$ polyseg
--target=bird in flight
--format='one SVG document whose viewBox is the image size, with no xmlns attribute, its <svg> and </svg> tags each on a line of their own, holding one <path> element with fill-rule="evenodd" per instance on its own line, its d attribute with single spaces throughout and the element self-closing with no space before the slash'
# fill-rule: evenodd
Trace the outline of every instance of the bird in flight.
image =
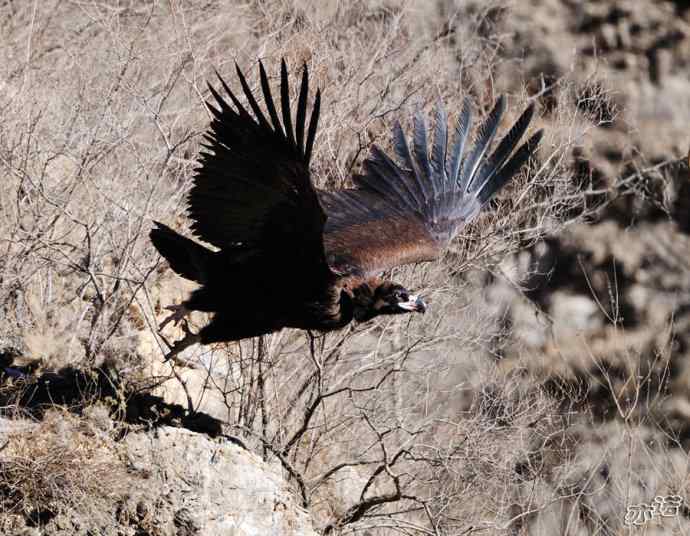
<svg viewBox="0 0 690 536">
<path fill-rule="evenodd" d="M 193 235 L 213 246 L 213 250 L 156 221 L 149 237 L 175 273 L 200 285 L 183 303 L 167 307 L 174 312 L 160 324 L 161 331 L 168 322 L 181 323 L 186 335 L 172 346 L 166 360 L 193 344 L 233 341 L 274 332 L 286 327 L 325 332 L 343 327 L 352 321 L 365 322 L 377 316 L 426 311 L 425 301 L 402 286 L 383 278 L 381 274 L 396 266 L 434 260 L 466 224 L 474 219 L 483 207 L 532 157 L 542 136 L 541 130 L 516 149 L 534 114 L 534 105 L 530 105 L 490 153 L 506 103 L 502 96 L 478 128 L 471 148 L 469 142 L 473 111 L 466 98 L 450 142 L 447 115 L 441 104 L 436 108 L 432 143 L 428 142 L 426 122 L 420 111 L 413 118 L 412 143 L 408 142 L 399 122 L 393 128 L 393 143 L 398 162 L 374 144 L 362 172 L 351 179 L 355 187 L 328 192 L 314 187 L 310 172 L 310 162 L 317 130 L 321 99 L 318 89 L 308 112 L 309 78 L 307 67 L 303 67 L 294 116 L 292 112 L 288 71 L 284 59 L 281 63 L 279 95 L 275 100 L 262 62 L 258 62 L 264 112 L 238 66 L 237 76 L 246 101 L 245 105 L 218 74 L 225 96 L 208 84 L 215 102 L 207 104 L 213 116 L 187 203 Z M 188 329 L 185 317 L 192 311 L 214 312 L 212 319 L 197 334 Z"/>
</svg>

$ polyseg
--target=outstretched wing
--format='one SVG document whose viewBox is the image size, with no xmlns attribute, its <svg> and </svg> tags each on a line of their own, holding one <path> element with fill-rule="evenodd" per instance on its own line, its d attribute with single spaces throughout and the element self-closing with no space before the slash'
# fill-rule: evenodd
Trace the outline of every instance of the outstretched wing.
<svg viewBox="0 0 690 536">
<path fill-rule="evenodd" d="M 454 140 L 450 148 L 446 113 L 441 104 L 437 105 L 433 142 L 429 156 L 426 123 L 420 112 L 415 115 L 412 151 L 398 122 L 393 129 L 394 146 L 400 165 L 375 145 L 365 163 L 365 174 L 353 178 L 356 188 L 332 192 L 319 192 L 327 217 L 324 240 L 329 264 L 336 273 L 363 276 L 374 275 L 398 265 L 431 260 L 437 257 L 463 226 L 477 216 L 483 206 L 515 175 L 534 153 L 542 135 L 540 130 L 515 151 L 535 112 L 532 104 L 521 115 L 493 152 L 489 153 L 505 108 L 505 99 L 501 96 L 478 130 L 473 147 L 465 152 L 472 121 L 470 104 L 466 99 L 455 130 Z"/>
<path fill-rule="evenodd" d="M 291 259 L 326 267 L 322 237 L 325 216 L 310 178 L 309 163 L 317 127 L 320 105 L 320 91 L 316 93 L 309 121 L 306 127 L 309 80 L 306 64 L 303 70 L 294 123 L 291 111 L 287 68 L 284 59 L 281 63 L 280 116 L 272 95 L 264 66 L 259 62 L 260 83 L 268 118 L 264 115 L 243 74 L 237 66 L 237 75 L 251 112 L 247 110 L 220 76 L 220 81 L 233 106 L 209 84 L 215 103 L 207 103 L 214 117 L 208 132 L 188 200 L 188 213 L 193 221 L 191 228 L 196 236 L 222 249 L 240 248 L 270 255 L 288 252 L 296 253 Z"/>
</svg>

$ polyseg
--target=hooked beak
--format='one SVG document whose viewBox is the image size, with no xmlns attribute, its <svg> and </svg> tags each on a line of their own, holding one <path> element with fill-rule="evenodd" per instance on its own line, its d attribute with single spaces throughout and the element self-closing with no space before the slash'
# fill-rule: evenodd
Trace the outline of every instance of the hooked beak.
<svg viewBox="0 0 690 536">
<path fill-rule="evenodd" d="M 401 308 L 407 311 L 424 313 L 426 310 L 426 305 L 424 301 L 418 296 L 414 295 L 410 295 L 408 301 L 403 302 L 399 302 L 397 305 Z"/>
</svg>

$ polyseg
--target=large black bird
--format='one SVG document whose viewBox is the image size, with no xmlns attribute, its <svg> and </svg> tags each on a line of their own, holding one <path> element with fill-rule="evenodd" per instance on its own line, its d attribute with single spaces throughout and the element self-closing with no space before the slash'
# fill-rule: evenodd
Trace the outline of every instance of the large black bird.
<svg viewBox="0 0 690 536">
<path fill-rule="evenodd" d="M 262 110 L 238 66 L 237 75 L 248 106 L 243 105 L 219 75 L 220 81 L 232 105 L 209 84 L 215 103 L 207 103 L 213 116 L 188 200 L 188 213 L 194 235 L 218 249 L 212 250 L 157 222 L 150 234 L 153 244 L 178 275 L 201 284 L 182 305 L 168 307 L 175 312 L 161 324 L 178 323 L 192 310 L 215 313 L 211 321 L 196 334 L 185 328 L 186 336 L 172 347 L 168 359 L 193 344 L 232 341 L 265 334 L 287 327 L 324 331 L 339 329 L 353 320 L 364 322 L 378 315 L 426 311 L 425 303 L 402 286 L 381 278 L 381 273 L 398 265 L 434 260 L 465 224 L 472 220 L 499 189 L 518 173 L 535 151 L 543 132 L 539 131 L 514 152 L 533 115 L 534 107 L 529 105 L 492 153 L 488 153 L 506 105 L 502 96 L 476 132 L 473 148 L 466 148 L 472 121 L 471 107 L 466 99 L 455 129 L 454 139 L 450 147 L 446 112 L 440 104 L 436 109 L 433 144 L 429 155 L 426 123 L 420 112 L 415 115 L 411 149 L 398 122 L 392 130 L 397 163 L 374 144 L 364 164 L 364 174 L 353 176 L 354 188 L 335 191 L 317 191 L 312 182 L 309 168 L 320 110 L 319 90 L 307 115 L 309 84 L 307 66 L 303 68 L 295 116 L 291 110 L 287 66 L 282 60 L 279 105 L 274 100 L 264 65 L 259 61 L 260 82 L 266 113 Z"/>
</svg>

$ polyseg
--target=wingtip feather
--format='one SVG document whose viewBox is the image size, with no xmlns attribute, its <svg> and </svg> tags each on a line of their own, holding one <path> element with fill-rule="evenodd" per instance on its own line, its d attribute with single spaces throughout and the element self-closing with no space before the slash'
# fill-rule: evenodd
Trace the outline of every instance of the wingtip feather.
<svg viewBox="0 0 690 536">
<path fill-rule="evenodd" d="M 289 78 L 285 58 L 281 58 L 281 106 L 283 119 L 283 123 L 288 141 L 293 148 L 296 143 L 293 129 L 290 104 L 289 89 Z"/>
<path fill-rule="evenodd" d="M 296 140 L 298 151 L 301 155 L 305 155 L 304 137 L 307 101 L 309 89 L 309 79 L 307 66 L 305 61 L 303 68 L 299 94 L 298 99 L 298 104 L 296 118 Z"/>
</svg>

